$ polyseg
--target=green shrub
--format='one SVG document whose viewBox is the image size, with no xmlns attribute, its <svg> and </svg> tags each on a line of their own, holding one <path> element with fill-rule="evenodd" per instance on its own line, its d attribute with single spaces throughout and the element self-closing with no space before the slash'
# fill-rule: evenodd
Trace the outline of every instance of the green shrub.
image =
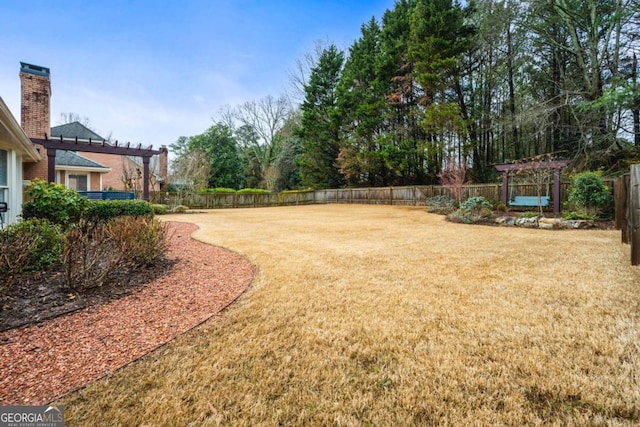
<svg viewBox="0 0 640 427">
<path fill-rule="evenodd" d="M 527 211 L 520 213 L 518 216 L 518 218 L 534 218 L 539 217 L 542 215 L 537 211 Z"/>
<path fill-rule="evenodd" d="M 464 202 L 460 203 L 460 210 L 462 210 L 474 212 L 478 212 L 484 209 L 492 210 L 492 206 L 490 202 L 485 198 L 481 196 L 477 196 L 475 197 L 471 197 L 465 200 Z"/>
<path fill-rule="evenodd" d="M 425 203 L 428 212 L 440 214 L 449 214 L 455 211 L 455 200 L 445 195 L 440 195 L 425 199 Z"/>
<path fill-rule="evenodd" d="M 457 211 L 451 213 L 446 216 L 446 219 L 451 222 L 459 223 L 470 224 L 475 222 L 474 218 L 471 216 L 466 212 L 461 210 L 457 210 Z"/>
<path fill-rule="evenodd" d="M 446 219 L 452 222 L 469 224 L 476 223 L 492 216 L 492 210 L 485 208 L 481 208 L 476 210 L 468 210 L 460 209 L 448 215 L 447 215 Z"/>
<path fill-rule="evenodd" d="M 458 210 L 446 216 L 448 221 L 468 224 L 477 222 L 486 218 L 489 218 L 493 215 L 491 203 L 485 198 L 481 196 L 469 198 L 460 204 Z"/>
<path fill-rule="evenodd" d="M 236 189 L 228 188 L 219 187 L 215 188 L 209 188 L 201 190 L 200 193 L 206 194 L 207 193 L 211 193 L 218 194 L 223 193 L 221 194 L 232 193 L 236 193 Z"/>
<path fill-rule="evenodd" d="M 60 225 L 53 224 L 45 219 L 29 219 L 10 225 L 0 232 L 0 273 L 9 275 L 29 271 L 40 271 L 58 264 L 61 260 L 64 237 Z"/>
<path fill-rule="evenodd" d="M 140 200 L 113 200 L 95 201 L 91 200 L 88 204 L 83 216 L 83 219 L 90 223 L 106 222 L 114 218 L 123 216 L 140 217 L 153 217 L 154 211 L 152 205 L 148 202 Z"/>
<path fill-rule="evenodd" d="M 154 212 L 155 215 L 163 215 L 167 213 L 168 206 L 161 204 L 152 204 L 152 208 Z"/>
<path fill-rule="evenodd" d="M 256 188 L 243 188 L 245 189 L 238 190 L 237 193 L 242 194 L 248 194 L 246 193 L 253 194 L 260 194 L 271 193 L 269 190 Z"/>
<path fill-rule="evenodd" d="M 589 214 L 585 212 L 569 211 L 563 211 L 562 214 L 562 218 L 565 220 L 594 220 L 597 218 L 593 215 Z"/>
<path fill-rule="evenodd" d="M 306 193 L 314 190 L 310 188 L 305 188 L 307 189 L 289 189 L 281 191 L 281 194 L 289 194 L 302 193 Z"/>
<path fill-rule="evenodd" d="M 504 203 L 499 200 L 491 198 L 492 199 L 486 199 L 489 204 L 491 205 L 491 209 L 493 210 L 497 210 L 497 206 Z"/>
<path fill-rule="evenodd" d="M 508 212 L 509 210 L 508 206 L 505 204 L 501 202 L 499 203 L 497 203 L 495 210 L 499 212 Z"/>
<path fill-rule="evenodd" d="M 575 208 L 574 210 L 583 212 L 594 217 L 600 216 L 603 212 L 607 211 L 612 202 L 611 189 L 605 184 L 600 171 L 596 172 L 584 172 L 573 175 L 568 198 L 569 205 Z"/>
<path fill-rule="evenodd" d="M 171 209 L 171 213 L 185 213 L 188 209 L 188 207 L 183 205 L 180 205 L 176 206 Z"/>
<path fill-rule="evenodd" d="M 28 183 L 26 194 L 32 199 L 22 204 L 22 217 L 25 219 L 45 219 L 54 224 L 59 224 L 66 227 L 70 224 L 78 221 L 82 215 L 88 203 L 88 199 L 80 195 L 75 191 L 60 184 L 50 183 L 39 179 L 35 179 Z"/>
</svg>

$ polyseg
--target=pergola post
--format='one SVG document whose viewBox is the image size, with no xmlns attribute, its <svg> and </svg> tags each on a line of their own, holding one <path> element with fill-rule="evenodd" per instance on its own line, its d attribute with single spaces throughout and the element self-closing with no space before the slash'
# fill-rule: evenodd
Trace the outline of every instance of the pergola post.
<svg viewBox="0 0 640 427">
<path fill-rule="evenodd" d="M 503 172 L 502 187 L 502 202 L 505 206 L 508 205 L 508 197 L 509 177 L 509 173 L 510 172 L 507 171 Z"/>
<path fill-rule="evenodd" d="M 150 157 L 146 156 L 145 156 L 141 159 L 143 159 L 143 200 L 148 201 L 149 201 L 149 171 Z"/>
<path fill-rule="evenodd" d="M 57 150 L 54 148 L 47 148 L 47 178 L 48 182 L 56 183 L 55 165 L 56 154 Z"/>
<path fill-rule="evenodd" d="M 554 169 L 554 174 L 553 172 L 554 177 L 553 192 L 554 210 L 554 214 L 559 214 L 561 210 L 561 193 L 560 182 L 561 184 L 560 175 L 560 169 Z"/>
</svg>

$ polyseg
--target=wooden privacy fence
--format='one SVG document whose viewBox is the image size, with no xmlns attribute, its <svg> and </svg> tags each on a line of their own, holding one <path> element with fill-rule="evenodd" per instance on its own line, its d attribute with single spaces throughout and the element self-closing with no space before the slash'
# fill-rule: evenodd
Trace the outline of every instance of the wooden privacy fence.
<svg viewBox="0 0 640 427">
<path fill-rule="evenodd" d="M 151 203 L 165 204 L 173 206 L 180 205 L 201 209 L 263 207 L 301 205 L 318 203 L 314 200 L 314 191 L 299 192 L 267 193 L 207 193 L 203 194 L 189 193 L 185 194 L 158 192 L 151 194 Z"/>
<path fill-rule="evenodd" d="M 640 164 L 631 166 L 630 174 L 627 174 L 618 178 L 615 183 L 615 197 L 616 229 L 621 230 L 622 238 L 622 242 L 631 245 L 631 265 L 640 265 Z"/>
<path fill-rule="evenodd" d="M 150 202 L 171 205 L 185 205 L 191 208 L 199 208 L 203 209 L 283 206 L 332 203 L 357 204 L 411 205 L 416 206 L 424 205 L 427 198 L 444 195 L 454 198 L 455 191 L 452 187 L 436 186 L 408 186 L 404 187 L 388 187 L 356 188 L 298 191 L 278 193 L 212 193 L 198 194 L 162 193 L 158 192 L 150 194 Z M 500 200 L 502 188 L 502 184 L 469 184 L 461 187 L 461 194 L 463 199 L 480 196 L 493 200 Z M 524 196 L 537 196 L 536 186 L 532 184 L 516 184 L 510 185 L 509 194 Z M 562 183 L 561 188 L 562 201 L 566 200 L 569 183 Z M 543 190 L 543 195 L 551 193 L 551 188 Z"/>
</svg>

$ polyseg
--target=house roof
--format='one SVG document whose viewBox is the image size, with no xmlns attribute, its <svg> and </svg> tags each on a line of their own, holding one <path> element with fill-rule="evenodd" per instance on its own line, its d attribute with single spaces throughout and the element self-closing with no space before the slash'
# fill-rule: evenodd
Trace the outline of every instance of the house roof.
<svg viewBox="0 0 640 427">
<path fill-rule="evenodd" d="M 42 158 L 12 114 L 2 98 L 0 96 L 0 143 L 4 142 L 9 144 L 24 156 L 25 161 L 30 161 L 37 162 Z"/>
<path fill-rule="evenodd" d="M 62 169 L 72 168 L 77 169 L 84 169 L 97 170 L 101 172 L 107 172 L 112 169 L 102 164 L 87 158 L 73 151 L 60 150 L 57 154 L 55 162 L 57 168 Z M 79 122 L 73 122 L 57 126 L 51 128 L 51 138 L 76 138 L 84 140 L 90 140 L 102 141 L 105 139 Z"/>
<path fill-rule="evenodd" d="M 71 151 L 59 150 L 56 156 L 56 167 L 64 168 L 68 167 L 79 168 L 101 169 L 107 172 L 111 170 L 109 167 L 80 155 L 75 152 Z"/>
<path fill-rule="evenodd" d="M 57 138 L 61 137 L 66 138 L 76 138 L 85 140 L 89 139 L 99 141 L 104 141 L 105 139 L 79 122 L 75 121 L 75 122 L 65 124 L 57 126 L 51 128 L 51 138 Z"/>
</svg>

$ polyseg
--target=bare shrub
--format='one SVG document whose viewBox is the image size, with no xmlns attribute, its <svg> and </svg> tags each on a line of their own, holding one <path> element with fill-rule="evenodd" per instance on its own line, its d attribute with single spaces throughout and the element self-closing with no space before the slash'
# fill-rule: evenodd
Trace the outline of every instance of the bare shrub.
<svg viewBox="0 0 640 427">
<path fill-rule="evenodd" d="M 130 219 L 120 218 L 112 223 L 111 234 L 118 240 L 123 242 L 122 246 L 125 258 L 135 267 L 143 267 L 151 265 L 160 258 L 165 255 L 168 249 L 168 230 L 167 226 L 156 219 L 145 217 L 138 217 L 140 218 Z"/>
<path fill-rule="evenodd" d="M 116 274 L 151 265 L 166 254 L 168 248 L 167 227 L 155 219 L 144 217 L 118 217 L 105 224 L 84 227 L 80 226 L 68 231 L 63 257 L 67 286 L 80 292 L 93 288 L 102 286 L 110 281 Z"/>
<path fill-rule="evenodd" d="M 120 267 L 124 257 L 123 248 L 118 246 L 118 242 L 112 237 L 109 229 L 111 224 L 106 224 L 84 229 L 80 227 L 74 228 L 68 231 L 63 257 L 63 261 L 65 269 L 65 278 L 68 287 L 80 292 L 85 291 L 91 288 L 103 286 L 108 280 L 110 275 Z"/>
</svg>

